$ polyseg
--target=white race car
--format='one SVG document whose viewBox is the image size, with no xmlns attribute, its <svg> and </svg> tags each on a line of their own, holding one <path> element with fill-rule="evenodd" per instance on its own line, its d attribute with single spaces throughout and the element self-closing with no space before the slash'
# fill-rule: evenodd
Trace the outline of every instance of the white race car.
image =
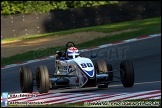
<svg viewBox="0 0 162 108">
<path fill-rule="evenodd" d="M 79 88 L 90 87 L 107 88 L 109 84 L 113 82 L 118 82 L 113 80 L 113 77 L 121 79 L 120 81 L 121 81 L 124 87 L 132 87 L 134 84 L 134 68 L 131 60 L 122 60 L 120 64 L 120 69 L 114 71 L 111 64 L 107 64 L 104 60 L 92 61 L 92 59 L 84 57 L 81 57 L 80 54 L 79 50 L 76 48 L 74 43 L 69 41 L 66 45 L 66 49 L 64 53 L 57 51 L 56 55 L 55 56 L 55 70 L 53 74 L 49 74 L 48 71 L 47 66 L 43 65 L 38 66 L 36 70 L 36 74 L 33 74 L 32 71 L 31 67 L 27 66 L 20 67 L 20 83 L 21 91 L 24 93 L 29 92 L 33 92 L 33 86 L 36 85 L 39 92 L 40 93 L 47 93 L 50 89 L 66 87 L 71 87 L 71 88 L 75 87 Z M 118 70 L 120 73 L 120 77 L 115 76 L 114 77 L 113 72 L 117 72 Z M 93 54 L 92 56 L 91 54 L 91 58 L 97 57 L 98 56 Z M 69 44 L 73 45 L 69 49 Z M 36 80 L 36 83 L 34 83 L 34 80 Z"/>
</svg>

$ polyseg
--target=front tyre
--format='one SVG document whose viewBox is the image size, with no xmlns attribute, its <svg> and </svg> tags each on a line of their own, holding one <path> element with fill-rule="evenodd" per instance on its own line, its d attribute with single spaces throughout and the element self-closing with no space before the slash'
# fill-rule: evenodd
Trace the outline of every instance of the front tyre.
<svg viewBox="0 0 162 108">
<path fill-rule="evenodd" d="M 120 72 L 121 80 L 124 87 L 132 87 L 134 84 L 134 69 L 133 64 L 131 60 L 122 60 L 120 66 L 120 70 L 121 68 Z"/>
<path fill-rule="evenodd" d="M 49 75 L 47 67 L 45 65 L 41 65 L 37 68 L 36 73 L 36 78 L 37 88 L 40 94 L 44 93 L 48 93 L 49 89 Z"/>
<path fill-rule="evenodd" d="M 108 72 L 108 70 L 106 62 L 104 60 L 100 60 L 96 62 L 95 65 L 96 74 L 99 73 L 103 73 Z M 106 83 L 102 85 L 99 85 L 96 87 L 101 88 L 107 88 L 109 84 L 110 83 Z"/>
</svg>

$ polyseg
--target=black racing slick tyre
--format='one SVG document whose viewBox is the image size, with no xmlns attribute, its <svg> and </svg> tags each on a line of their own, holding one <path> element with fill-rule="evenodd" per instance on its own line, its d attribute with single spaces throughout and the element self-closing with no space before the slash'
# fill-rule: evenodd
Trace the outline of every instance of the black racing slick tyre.
<svg viewBox="0 0 162 108">
<path fill-rule="evenodd" d="M 25 67 L 20 67 L 20 85 L 22 93 L 29 93 L 33 92 L 33 78 L 32 71 L 31 67 L 27 66 L 23 66 Z"/>
<path fill-rule="evenodd" d="M 103 60 L 98 60 L 100 61 L 96 61 L 95 66 L 96 73 L 101 73 L 108 72 L 108 70 L 106 62 Z M 109 83 L 107 83 L 105 84 L 96 86 L 99 88 L 107 88 Z"/>
<path fill-rule="evenodd" d="M 36 78 L 37 88 L 40 94 L 44 93 L 48 93 L 49 89 L 49 75 L 47 67 L 44 65 L 39 65 L 41 66 L 37 67 L 36 72 Z"/>
<path fill-rule="evenodd" d="M 121 80 L 124 87 L 132 87 L 134 84 L 134 68 L 133 64 L 131 60 L 122 60 L 120 66 L 120 70 L 121 68 L 120 72 Z"/>
<path fill-rule="evenodd" d="M 106 62 L 103 60 L 98 60 L 100 61 L 96 61 L 95 65 L 96 71 L 96 73 L 101 73 L 108 72 L 108 70 Z"/>
</svg>

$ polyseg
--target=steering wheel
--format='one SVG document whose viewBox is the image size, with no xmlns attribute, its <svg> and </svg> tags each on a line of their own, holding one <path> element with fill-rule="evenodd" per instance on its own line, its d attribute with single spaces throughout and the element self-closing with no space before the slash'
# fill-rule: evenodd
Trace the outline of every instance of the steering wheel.
<svg viewBox="0 0 162 108">
<path fill-rule="evenodd" d="M 75 48 L 75 44 L 73 42 L 69 42 L 66 44 L 66 48 L 68 48 L 69 44 L 71 44 L 73 48 L 74 46 Z"/>
<path fill-rule="evenodd" d="M 73 47 L 75 47 L 75 44 L 73 42 L 69 42 L 66 44 L 65 55 L 66 53 L 68 48 L 71 43 L 72 48 Z"/>
</svg>

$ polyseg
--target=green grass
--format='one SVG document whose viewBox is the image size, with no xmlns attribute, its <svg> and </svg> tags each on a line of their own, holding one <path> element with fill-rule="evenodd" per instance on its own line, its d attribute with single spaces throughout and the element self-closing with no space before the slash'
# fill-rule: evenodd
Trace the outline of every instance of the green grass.
<svg viewBox="0 0 162 108">
<path fill-rule="evenodd" d="M 145 107 L 147 107 L 151 106 L 151 105 L 155 107 L 160 107 L 161 105 L 161 99 L 144 100 L 137 99 L 139 100 L 131 100 L 115 101 L 108 101 L 112 104 L 114 104 L 114 106 L 111 105 L 105 102 L 109 102 L 107 101 L 102 101 L 97 103 L 97 100 L 94 104 L 94 102 L 92 102 L 87 105 L 88 104 L 84 105 L 84 103 L 74 103 L 68 104 L 70 103 L 66 104 L 58 104 L 42 105 L 10 105 L 10 103 L 8 107 L 113 107 L 117 106 L 119 107 L 120 104 L 124 106 L 120 106 L 121 107 L 125 107 L 127 105 L 131 103 L 132 104 L 133 104 L 137 105 L 132 107 L 142 107 L 139 105 L 149 105 Z M 125 103 L 125 106 L 124 105 Z"/>
<path fill-rule="evenodd" d="M 157 33 L 161 33 L 161 17 L 157 18 L 155 18 L 140 20 L 131 21 L 119 23 L 102 25 L 101 26 L 97 26 L 84 28 L 70 30 L 48 34 L 49 35 L 60 35 L 67 34 L 84 31 L 95 31 L 107 33 L 112 32 L 129 29 L 140 29 L 135 31 L 114 35 L 111 35 L 100 38 L 95 39 L 90 41 L 75 45 L 80 49 L 83 49 L 89 47 L 106 44 L 122 40 L 134 38 L 145 35 L 155 34 Z M 58 46 L 55 47 L 44 49 L 37 51 L 31 51 L 26 53 L 20 54 L 6 58 L 1 58 L 1 66 L 7 65 L 9 64 L 31 60 L 43 57 L 52 55 L 58 50 L 64 51 L 64 46 L 60 47 L 56 47 Z M 39 38 L 44 36 L 48 36 L 44 34 L 43 34 L 41 35 L 32 37 L 20 38 L 23 39 L 28 39 Z M 2 40 L 3 42 L 7 40 Z M 39 55 L 38 53 L 39 51 Z"/>
<path fill-rule="evenodd" d="M 48 36 L 52 36 L 61 35 L 63 36 L 67 34 L 70 34 L 78 32 L 83 32 L 94 31 L 107 33 L 112 32 L 128 29 L 139 28 L 151 25 L 155 25 L 159 23 L 161 24 L 161 17 L 159 18 L 154 18 L 141 20 L 137 20 L 124 22 L 119 23 L 109 24 L 98 26 L 88 27 L 76 29 L 66 30 L 57 32 L 47 33 L 41 34 L 30 36 L 24 36 L 17 38 L 11 38 L 3 39 L 1 40 L 2 44 L 4 42 L 8 42 L 18 40 L 26 40 L 39 38 Z"/>
</svg>

